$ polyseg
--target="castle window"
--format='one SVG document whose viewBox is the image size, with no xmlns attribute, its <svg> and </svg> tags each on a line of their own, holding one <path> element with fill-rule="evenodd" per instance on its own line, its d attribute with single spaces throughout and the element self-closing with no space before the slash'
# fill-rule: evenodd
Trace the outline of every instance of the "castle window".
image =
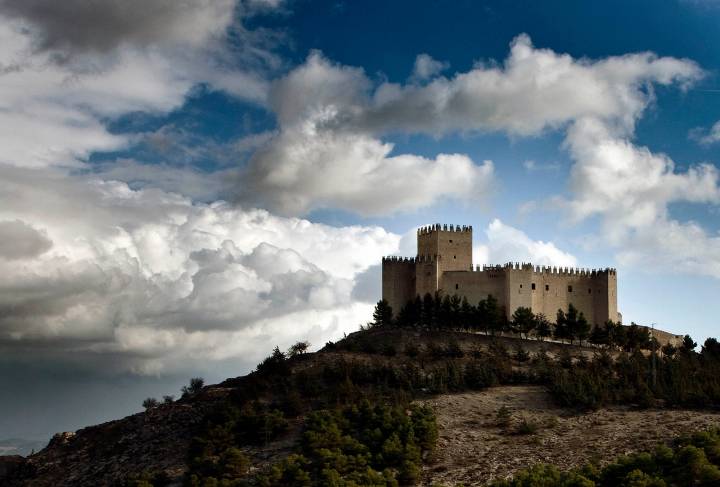
<svg viewBox="0 0 720 487">
<path fill-rule="evenodd" d="M 449 239 L 449 243 L 452 243 L 454 241 L 451 239 Z"/>
<path fill-rule="evenodd" d="M 523 286 L 523 285 L 521 283 L 519 286 L 521 290 Z"/>
<path fill-rule="evenodd" d="M 572 292 L 573 290 L 572 286 L 570 285 L 568 285 L 568 292 Z"/>
<path fill-rule="evenodd" d="M 456 259 L 456 255 L 454 255 L 454 259 Z"/>
<path fill-rule="evenodd" d="M 545 291 L 549 291 L 549 285 L 546 284 L 545 287 Z"/>
<path fill-rule="evenodd" d="M 531 289 L 534 290 L 536 289 L 536 284 L 534 283 L 531 284 Z"/>
<path fill-rule="evenodd" d="M 591 288 L 588 288 L 588 294 L 591 294 L 592 292 Z"/>
<path fill-rule="evenodd" d="M 456 283 L 455 288 L 456 290 L 459 289 L 459 284 Z"/>
</svg>

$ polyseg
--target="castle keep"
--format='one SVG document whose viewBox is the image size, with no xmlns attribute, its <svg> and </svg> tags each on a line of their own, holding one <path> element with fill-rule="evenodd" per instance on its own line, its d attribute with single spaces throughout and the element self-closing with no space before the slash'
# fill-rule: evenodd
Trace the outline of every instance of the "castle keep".
<svg viewBox="0 0 720 487">
<path fill-rule="evenodd" d="M 570 303 L 583 313 L 590 324 L 601 324 L 608 320 L 621 321 L 617 308 L 617 278 L 615 269 L 590 270 L 537 266 L 527 263 L 509 263 L 504 265 L 472 267 L 472 226 L 435 225 L 417 230 L 417 256 L 413 258 L 395 257 L 384 257 L 382 263 L 382 296 L 388 301 L 396 315 L 407 302 L 417 296 L 438 291 L 451 295 L 455 294 L 466 297 L 470 303 L 475 304 L 492 294 L 505 309 L 509 319 L 518 307 L 528 307 L 535 313 L 544 313 L 552 322 L 559 308 L 566 312 Z"/>
</svg>

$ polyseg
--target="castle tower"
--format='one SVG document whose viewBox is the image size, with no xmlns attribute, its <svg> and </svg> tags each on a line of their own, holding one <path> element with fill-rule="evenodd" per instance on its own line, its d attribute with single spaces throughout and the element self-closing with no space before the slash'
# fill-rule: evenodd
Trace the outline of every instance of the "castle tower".
<svg viewBox="0 0 720 487">
<path fill-rule="evenodd" d="M 395 317 L 405 304 L 416 296 L 416 258 L 403 258 L 402 257 L 384 257 L 382 260 L 382 296 L 391 306 Z"/>
<path fill-rule="evenodd" d="M 422 296 L 428 293 L 434 294 L 440 287 L 442 280 L 443 273 L 449 271 L 469 271 L 472 267 L 472 226 L 446 225 L 435 224 L 418 230 L 417 237 L 416 293 L 416 294 Z"/>
</svg>

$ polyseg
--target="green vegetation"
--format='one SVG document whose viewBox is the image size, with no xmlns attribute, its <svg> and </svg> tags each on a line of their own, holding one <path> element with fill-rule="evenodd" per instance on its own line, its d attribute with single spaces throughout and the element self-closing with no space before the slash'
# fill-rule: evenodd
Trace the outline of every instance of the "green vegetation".
<svg viewBox="0 0 720 487">
<path fill-rule="evenodd" d="M 533 337 L 542 340 L 552 337 L 558 340 L 582 343 L 588 341 L 594 345 L 603 346 L 631 351 L 639 349 L 650 350 L 656 348 L 657 343 L 651 339 L 648 329 L 632 323 L 628 328 L 610 321 L 598 326 L 592 326 L 578 309 L 570 303 L 567 313 L 558 309 L 555 323 L 551 323 L 543 314 L 534 314 L 530 308 L 520 307 L 515 310 L 509 322 L 506 317 L 505 309 L 498 305 L 497 299 L 490 295 L 475 305 L 470 304 L 465 297 L 446 295 L 438 292 L 433 295 L 429 294 L 410 301 L 399 311 L 397 319 L 393 319 L 393 310 L 386 300 L 379 301 L 376 305 L 370 327 L 393 327 L 444 331 L 448 330 L 482 332 L 493 335 L 506 332 L 513 332 L 526 339 Z M 671 354 L 672 348 L 666 349 Z"/>
<path fill-rule="evenodd" d="M 622 457 L 602 469 L 592 465 L 568 472 L 562 472 L 554 466 L 540 464 L 515 475 L 513 479 L 494 482 L 490 487 L 533 487 L 537 486 L 578 487 L 630 487 L 715 486 L 720 485 L 720 429 L 711 429 L 691 436 L 678 439 L 671 448 L 663 444 L 651 453 L 640 453 Z"/>
<path fill-rule="evenodd" d="M 204 379 L 199 377 L 191 378 L 189 385 L 182 387 L 182 396 L 185 397 L 194 395 L 200 392 L 204 385 Z"/>
<path fill-rule="evenodd" d="M 158 400 L 154 398 L 150 397 L 148 397 L 143 401 L 142 406 L 147 410 L 158 406 L 159 404 Z"/>
<path fill-rule="evenodd" d="M 512 416 L 510 409 L 503 405 L 496 413 L 496 424 L 501 427 L 505 427 L 509 426 Z"/>
<path fill-rule="evenodd" d="M 593 408 L 612 403 L 635 404 L 644 408 L 657 405 L 695 407 L 717 407 L 720 403 L 720 355 L 717 351 L 718 342 L 712 338 L 706 341 L 699 354 L 688 345 L 672 356 L 665 355 L 661 357 L 654 353 L 648 355 L 636 350 L 632 353 L 622 352 L 613 359 L 606 351 L 598 352 L 592 360 L 577 360 L 571 368 L 560 356 L 558 366 L 547 368 L 547 383 L 556 400 L 563 405 L 582 408 Z"/>
<path fill-rule="evenodd" d="M 384 485 L 414 485 L 419 478 L 422 452 L 433 449 L 437 435 L 437 430 L 433 413 L 428 407 L 411 406 L 409 412 L 402 406 L 372 405 L 366 400 L 358 404 L 341 408 L 312 412 L 307 419 L 300 452 L 275 465 L 257 477 L 256 482 L 260 486 L 329 485 L 337 486 Z"/>
<path fill-rule="evenodd" d="M 284 353 L 276 347 L 272 354 L 261 362 L 253 374 L 235 380 L 236 394 L 212 412 L 191 446 L 186 486 L 321 486 L 381 486 L 414 485 L 420 476 L 422 453 L 433 449 L 437 436 L 435 417 L 429 408 L 410 404 L 416 386 L 423 383 L 419 370 L 411 369 L 402 374 L 394 367 L 348 363 L 342 360 L 320 367 L 289 371 L 308 357 L 303 353 Z M 293 452 L 271 465 L 251 471 L 252 458 L 247 452 L 251 446 L 266 446 L 286 436 L 292 428 L 301 438 Z M 376 352 L 389 354 L 386 347 Z"/>
</svg>

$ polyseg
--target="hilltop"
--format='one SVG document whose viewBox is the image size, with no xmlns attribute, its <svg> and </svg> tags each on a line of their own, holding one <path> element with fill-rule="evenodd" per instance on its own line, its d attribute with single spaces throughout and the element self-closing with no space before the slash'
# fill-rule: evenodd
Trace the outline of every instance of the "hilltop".
<svg viewBox="0 0 720 487">
<path fill-rule="evenodd" d="M 590 461 L 607 465 L 619 454 L 647 449 L 677 436 L 720 423 L 716 408 L 720 403 L 720 364 L 716 341 L 707 341 L 701 353 L 680 349 L 671 357 L 657 357 L 653 376 L 648 352 L 573 345 L 454 331 L 434 331 L 381 327 L 357 332 L 314 353 L 295 352 L 290 358 L 277 349 L 253 373 L 188 392 L 179 400 L 149 407 L 146 411 L 122 419 L 55 436 L 46 448 L 26 458 L 0 457 L 0 481 L 10 486 L 156 485 L 310 485 L 318 475 L 354 479 L 358 485 L 403 483 L 480 485 L 493 479 L 503 478 L 539 462 L 553 463 L 564 469 L 580 467 Z M 213 484 L 210 479 L 227 479 L 225 484 Z"/>
</svg>

